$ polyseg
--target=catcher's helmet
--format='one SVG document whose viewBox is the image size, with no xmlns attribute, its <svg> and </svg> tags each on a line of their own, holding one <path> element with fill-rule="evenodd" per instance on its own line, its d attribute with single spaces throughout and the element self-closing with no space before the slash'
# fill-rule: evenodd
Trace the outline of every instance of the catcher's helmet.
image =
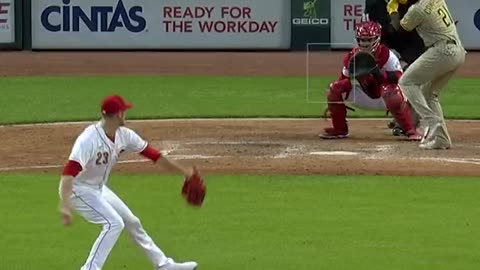
<svg viewBox="0 0 480 270">
<path fill-rule="evenodd" d="M 356 31 L 356 38 L 358 46 L 362 51 L 366 51 L 371 53 L 375 53 L 380 44 L 382 31 L 381 25 L 375 22 L 371 21 L 365 21 L 357 25 Z"/>
</svg>

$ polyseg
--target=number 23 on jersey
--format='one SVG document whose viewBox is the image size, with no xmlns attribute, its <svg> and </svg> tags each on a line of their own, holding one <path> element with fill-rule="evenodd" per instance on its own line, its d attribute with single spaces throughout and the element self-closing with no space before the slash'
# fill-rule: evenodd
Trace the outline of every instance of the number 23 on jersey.
<svg viewBox="0 0 480 270">
<path fill-rule="evenodd" d="M 97 152 L 96 157 L 96 165 L 103 165 L 108 164 L 109 160 L 109 153 L 107 152 Z"/>
</svg>

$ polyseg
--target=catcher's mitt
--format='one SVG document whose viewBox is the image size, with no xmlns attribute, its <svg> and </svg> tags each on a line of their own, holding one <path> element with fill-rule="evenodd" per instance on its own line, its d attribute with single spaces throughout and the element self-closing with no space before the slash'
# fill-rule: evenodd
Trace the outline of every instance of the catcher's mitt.
<svg viewBox="0 0 480 270">
<path fill-rule="evenodd" d="M 194 168 L 194 173 L 190 176 L 185 178 L 181 193 L 183 197 L 184 197 L 188 204 L 195 206 L 201 206 L 204 200 L 206 193 L 206 187 L 202 178 L 196 168 Z"/>
<path fill-rule="evenodd" d="M 380 70 L 373 55 L 367 52 L 357 52 L 350 60 L 348 70 L 349 68 L 349 77 L 358 79 L 371 74 L 375 76 L 380 73 Z"/>
</svg>

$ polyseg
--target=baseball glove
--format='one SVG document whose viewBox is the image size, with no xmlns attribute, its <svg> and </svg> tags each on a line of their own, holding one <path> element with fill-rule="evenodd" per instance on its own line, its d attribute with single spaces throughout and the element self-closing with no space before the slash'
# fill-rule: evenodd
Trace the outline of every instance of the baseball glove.
<svg viewBox="0 0 480 270">
<path fill-rule="evenodd" d="M 195 167 L 193 173 L 191 176 L 185 178 L 181 192 L 187 203 L 193 206 L 201 206 L 204 200 L 206 193 L 206 187 L 204 181 L 199 173 Z"/>
<path fill-rule="evenodd" d="M 349 77 L 359 79 L 363 77 L 371 74 L 377 76 L 380 72 L 380 70 L 373 55 L 367 52 L 358 52 L 350 59 L 349 66 Z"/>
</svg>

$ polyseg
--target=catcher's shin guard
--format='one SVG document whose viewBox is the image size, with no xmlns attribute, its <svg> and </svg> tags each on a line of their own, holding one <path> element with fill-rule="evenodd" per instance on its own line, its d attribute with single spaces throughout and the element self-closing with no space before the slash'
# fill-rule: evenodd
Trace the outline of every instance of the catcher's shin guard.
<svg viewBox="0 0 480 270">
<path fill-rule="evenodd" d="M 396 84 L 390 84 L 388 85 L 383 85 L 381 91 L 382 89 L 382 97 L 384 101 L 387 108 L 394 117 L 395 119 L 405 132 L 408 137 L 412 137 L 416 136 L 416 130 L 413 122 L 411 113 L 410 108 L 406 100 L 401 91 L 400 87 Z"/>
<path fill-rule="evenodd" d="M 334 139 L 345 138 L 348 136 L 347 115 L 347 107 L 344 102 L 342 94 L 344 90 L 348 88 L 350 82 L 347 80 L 340 80 L 342 81 L 337 81 L 331 84 L 327 95 L 328 105 L 328 110 L 332 119 L 333 128 L 327 128 L 324 133 L 319 136 L 325 139 Z"/>
<path fill-rule="evenodd" d="M 330 88 L 327 96 L 328 104 L 328 109 L 330 113 L 332 121 L 333 128 L 337 134 L 348 134 L 348 128 L 346 119 L 347 113 L 347 108 L 344 102 L 342 94 L 344 87 L 341 82 L 335 82 L 330 85 Z"/>
</svg>

